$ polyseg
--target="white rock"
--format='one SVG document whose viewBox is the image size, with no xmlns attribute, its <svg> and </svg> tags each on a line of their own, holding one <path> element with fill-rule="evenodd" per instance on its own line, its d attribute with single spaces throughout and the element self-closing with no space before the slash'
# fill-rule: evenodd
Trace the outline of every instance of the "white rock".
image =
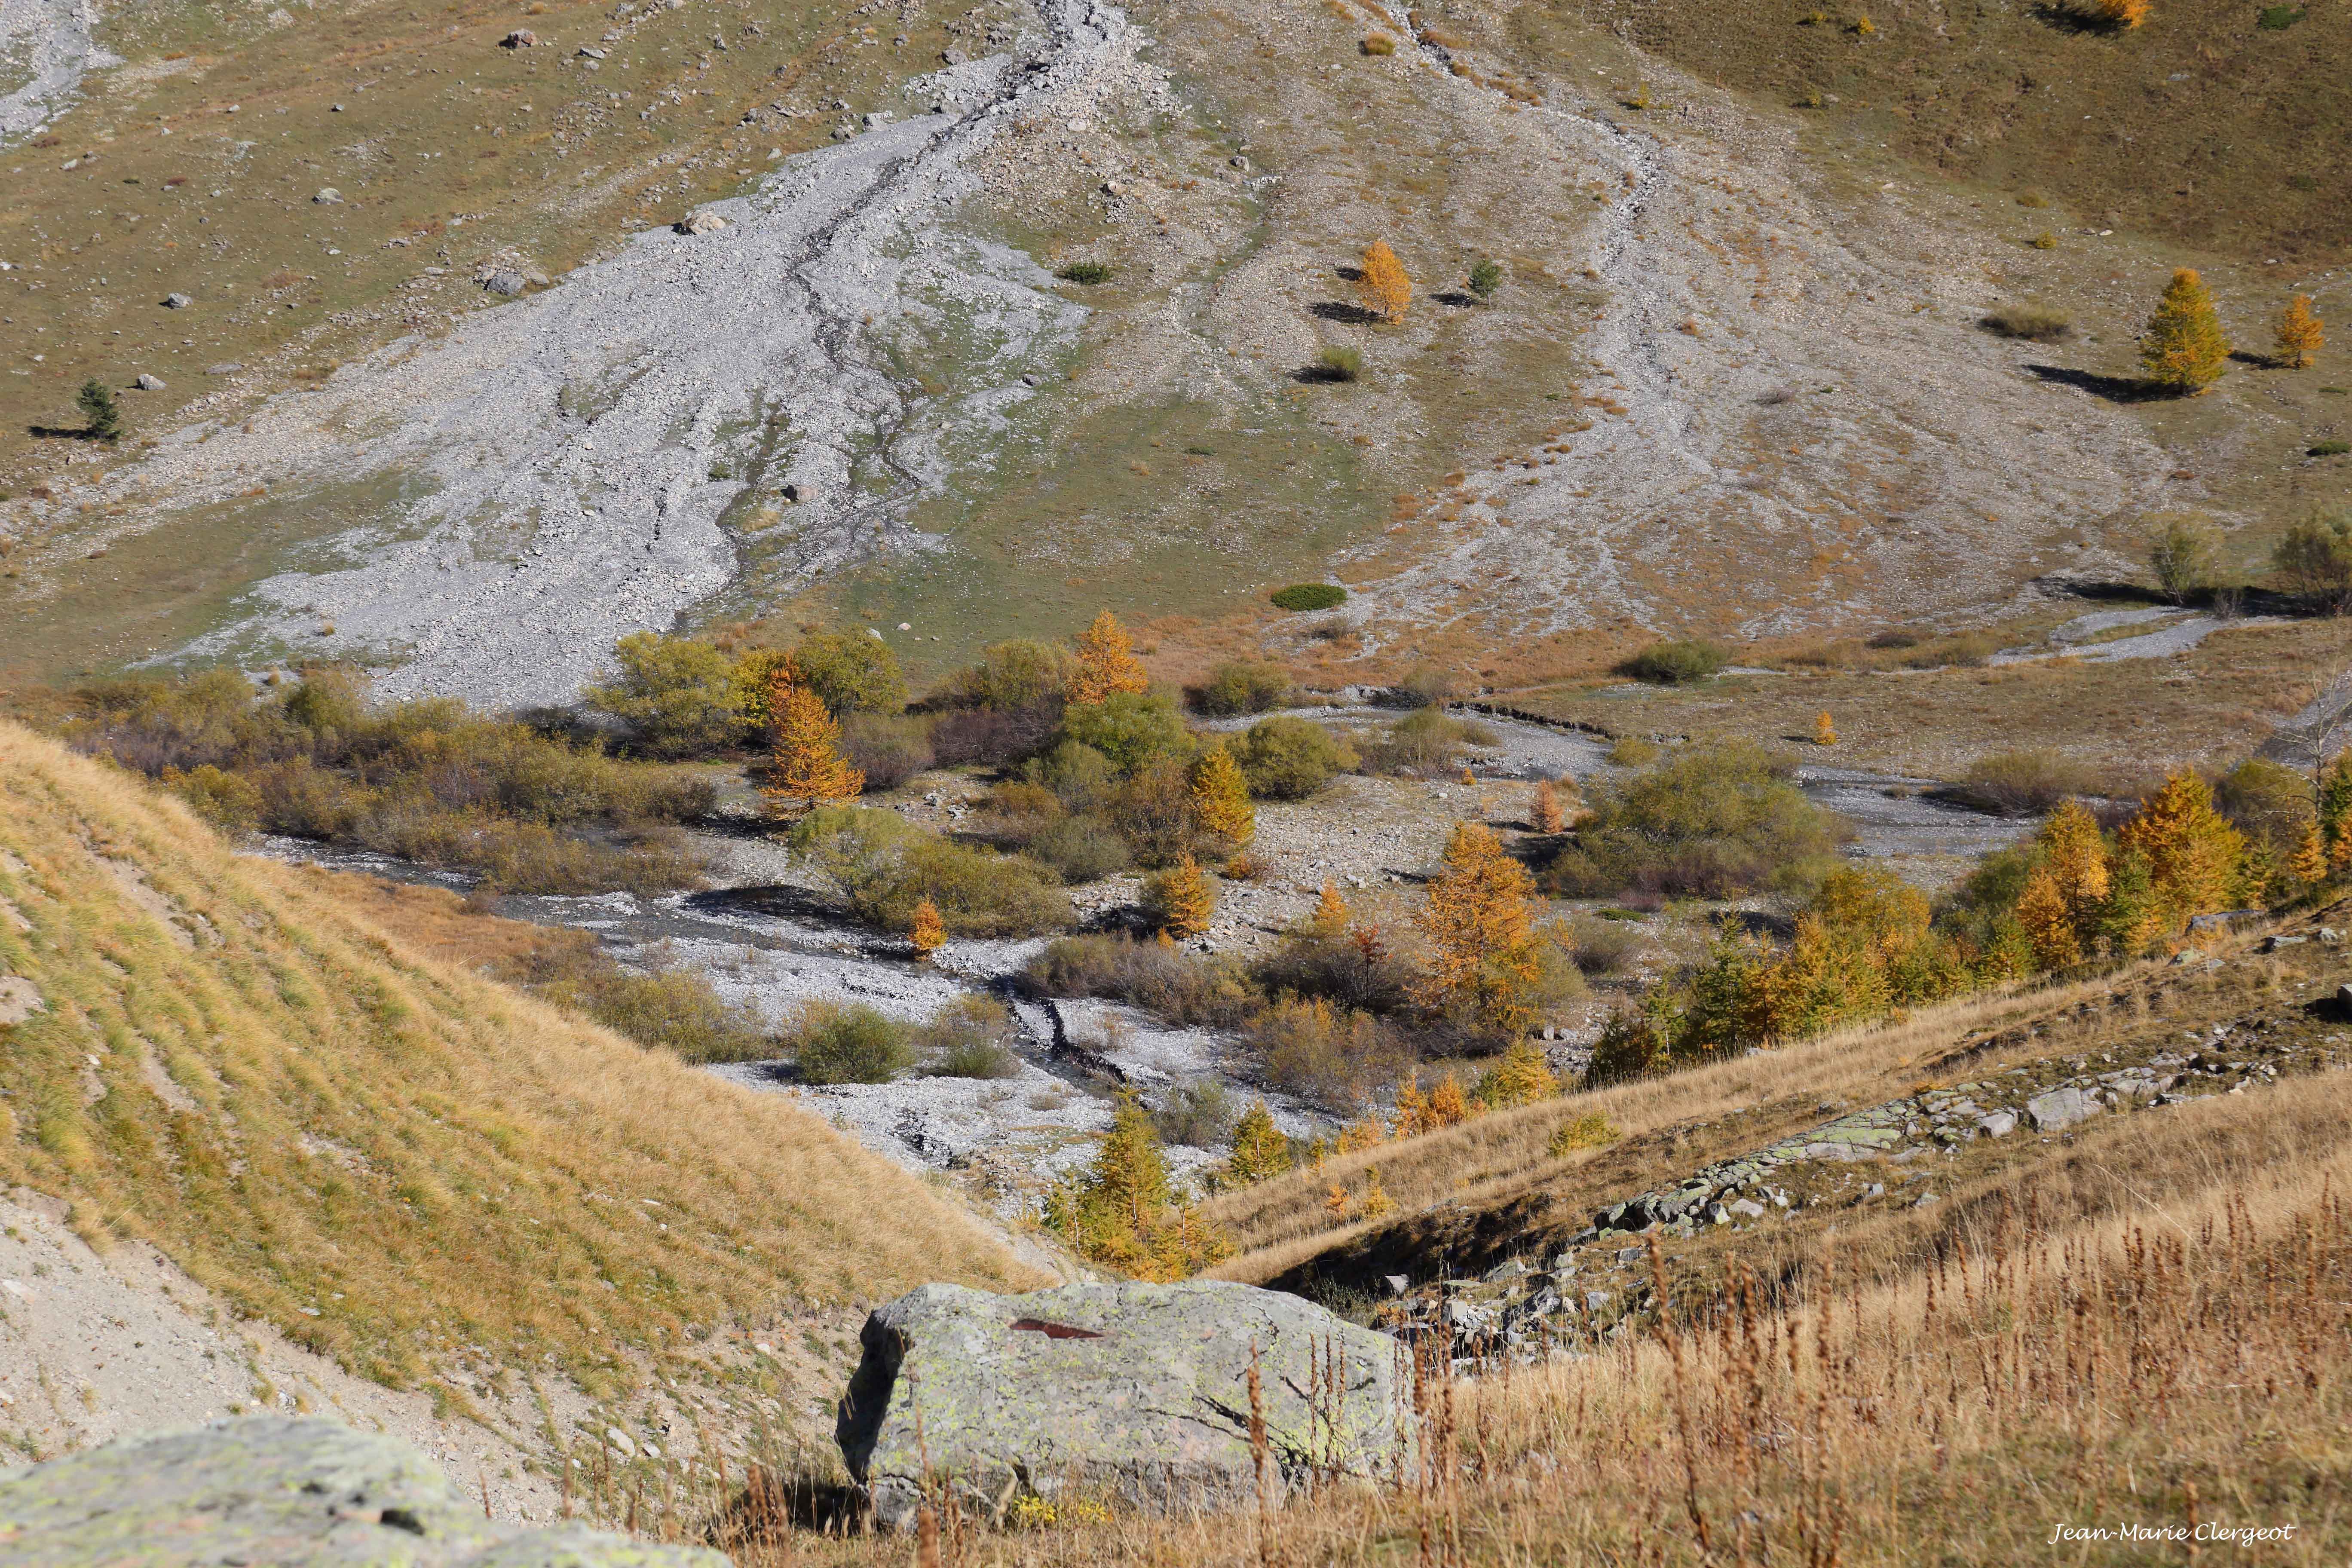
<svg viewBox="0 0 2352 1568">
<path fill-rule="evenodd" d="M 314 195 L 313 203 L 319 205 L 341 205 L 344 199 L 341 192 L 335 188 L 331 186 L 322 188 Z"/>
<path fill-rule="evenodd" d="M 164 390 L 167 384 L 163 379 L 147 373 L 142 373 L 135 378 L 134 384 L 138 389 L 145 391 L 158 391 Z"/>
</svg>

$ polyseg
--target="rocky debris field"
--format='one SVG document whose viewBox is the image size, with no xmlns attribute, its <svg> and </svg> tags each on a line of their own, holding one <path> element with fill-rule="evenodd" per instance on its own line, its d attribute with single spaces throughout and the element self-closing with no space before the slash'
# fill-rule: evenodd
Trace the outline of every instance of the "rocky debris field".
<svg viewBox="0 0 2352 1568">
<path fill-rule="evenodd" d="M 1651 1245 L 1672 1279 L 1692 1259 L 1691 1245 L 1782 1227 L 1835 1226 L 1841 1219 L 1900 1207 L 1928 1210 L 1971 1177 L 2067 1141 L 2091 1122 L 2278 1086 L 2352 1063 L 2352 984 L 2311 1003 L 2263 1006 L 2199 1027 L 2159 1031 L 2109 1049 L 2029 1061 L 1840 1115 L 1742 1155 L 1713 1163 L 1683 1179 L 1600 1207 L 1583 1230 L 1507 1256 L 1472 1278 L 1416 1280 L 1403 1274 L 1387 1278 L 1379 1321 L 1407 1335 L 1450 1330 L 1466 1367 L 1496 1356 L 1526 1361 L 1622 1332 L 1656 1303 Z M 2047 1025 L 1966 1038 L 1950 1054 L 1956 1063 L 2027 1049 Z M 2270 952 L 2306 943 L 2337 955 L 2343 937 L 2326 927 L 2264 943 Z M 2189 948 L 2175 963 L 2202 973 L 2224 964 Z"/>
</svg>

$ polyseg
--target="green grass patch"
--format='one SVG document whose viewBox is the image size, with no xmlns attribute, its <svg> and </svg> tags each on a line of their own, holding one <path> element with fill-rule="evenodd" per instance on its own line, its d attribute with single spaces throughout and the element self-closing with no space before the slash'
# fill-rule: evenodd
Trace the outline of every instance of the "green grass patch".
<svg viewBox="0 0 2352 1568">
<path fill-rule="evenodd" d="M 1335 607 L 1344 603 L 1348 597 L 1346 590 L 1339 585 L 1323 583 L 1306 583 L 1288 585 L 1274 591 L 1268 597 L 1276 607 L 1294 612 L 1319 611 Z"/>
</svg>

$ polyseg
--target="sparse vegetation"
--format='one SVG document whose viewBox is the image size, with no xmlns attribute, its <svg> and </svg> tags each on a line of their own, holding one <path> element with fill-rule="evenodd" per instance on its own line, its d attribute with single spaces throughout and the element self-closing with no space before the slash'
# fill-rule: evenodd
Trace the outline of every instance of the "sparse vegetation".
<svg viewBox="0 0 2352 1568">
<path fill-rule="evenodd" d="M 1685 638 L 1658 642 L 1634 656 L 1622 667 L 1622 672 L 1635 679 L 1659 684 L 1674 685 L 1687 684 L 1714 676 L 1725 667 L 1728 657 L 1721 647 L 1703 640 Z"/>
<path fill-rule="evenodd" d="M 2044 751 L 1997 752 L 1973 762 L 1956 792 L 1968 805 L 2006 816 L 2040 816 L 2068 798 L 2105 795 L 2106 785 L 2093 768 L 2060 754 Z"/>
<path fill-rule="evenodd" d="M 2073 331 L 2070 313 L 2054 307 L 2029 302 L 2016 302 L 1996 307 L 1983 318 L 1982 325 L 2001 336 L 2040 342 L 2054 342 L 2068 337 Z"/>
<path fill-rule="evenodd" d="M 2147 545 L 2149 566 L 2161 592 L 2176 604 L 2183 604 L 2215 586 L 2219 572 L 2219 538 L 2209 521 L 2190 514 L 2172 513 L 2158 519 Z"/>
<path fill-rule="evenodd" d="M 1318 350 L 1308 378 L 1337 384 L 1358 382 L 1363 374 L 1364 363 L 1360 351 L 1349 345 L 1328 345 Z"/>
<path fill-rule="evenodd" d="M 667 768 L 617 760 L 509 721 L 483 718 L 453 700 L 427 700 L 373 708 L 350 673 L 322 667 L 289 687 L 258 689 L 232 669 L 177 678 L 137 676 L 89 683 L 65 691 L 20 690 L 19 709 L 76 747 L 175 786 L 215 823 L 231 831 L 254 829 L 357 846 L 436 866 L 469 868 L 512 892 L 657 891 L 695 884 L 698 866 L 664 826 L 707 813 L 712 795 L 707 782 Z"/>
<path fill-rule="evenodd" d="M 1360 51 L 1366 56 L 1375 58 L 1388 58 L 1395 53 L 1395 44 L 1394 39 L 1384 34 L 1367 35 L 1360 43 Z"/>
<path fill-rule="evenodd" d="M 1357 764 L 1354 752 L 1323 725 L 1297 717 L 1276 716 L 1258 721 L 1233 742 L 1234 756 L 1254 796 L 1279 800 L 1304 800 L 1321 789 L 1339 773 Z"/>
<path fill-rule="evenodd" d="M 896 933 L 910 930 L 917 905 L 929 899 L 949 932 L 969 936 L 1034 935 L 1058 929 L 1070 921 L 1069 906 L 1054 876 L 1035 861 L 942 839 L 915 826 L 895 812 L 851 806 L 824 806 L 803 816 L 791 832 L 792 847 L 809 857 L 853 916 L 876 930 Z"/>
<path fill-rule="evenodd" d="M 1114 275 L 1114 268 L 1107 264 L 1095 261 L 1079 261 L 1064 266 L 1055 275 L 1062 280 L 1084 286 L 1093 286 L 1109 282 Z"/>
<path fill-rule="evenodd" d="M 1591 815 L 1543 871 L 1544 885 L 1559 897 L 1606 897 L 1630 891 L 1727 898 L 1766 889 L 1801 893 L 1826 875 L 1845 829 L 1838 820 L 1808 800 L 1788 779 L 1789 764 L 1751 746 L 1685 750 L 1616 784 L 1595 789 Z"/>
<path fill-rule="evenodd" d="M 1266 661 L 1225 661 L 1215 666 L 1192 699 L 1195 710 L 1213 718 L 1265 712 L 1283 705 L 1292 684 L 1287 671 L 1281 665 Z"/>
<path fill-rule="evenodd" d="M 914 1033 L 912 1043 L 915 1058 L 925 1075 L 981 1079 L 1003 1079 L 1019 1076 L 1021 1062 L 1007 1046 L 1013 1026 L 1004 1005 L 990 997 L 967 995 L 958 999 Z"/>
<path fill-rule="evenodd" d="M 2292 523 L 2273 551 L 2273 566 L 2290 590 L 2340 611 L 2352 603 L 2352 509 L 2340 509 L 2331 512 L 2313 514 Z"/>
<path fill-rule="evenodd" d="M 916 1060 L 910 1027 L 866 1005 L 841 1005 L 821 1002 L 803 1003 L 784 1032 L 783 1040 L 802 1080 L 815 1085 L 885 1082 L 913 1067 Z"/>
</svg>

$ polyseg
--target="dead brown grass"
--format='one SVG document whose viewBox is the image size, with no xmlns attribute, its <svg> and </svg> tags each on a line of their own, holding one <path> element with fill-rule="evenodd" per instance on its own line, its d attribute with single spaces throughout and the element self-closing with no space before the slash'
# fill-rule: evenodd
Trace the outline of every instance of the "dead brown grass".
<svg viewBox="0 0 2352 1568">
<path fill-rule="evenodd" d="M 972 1225 L 902 1172 L 779 1098 L 750 1094 L 408 947 L 353 910 L 345 883 L 233 855 L 177 803 L 16 726 L 0 726 L 0 964 L 40 988 L 46 1010 L 0 1032 L 0 1179 L 68 1199 L 75 1226 L 95 1245 L 148 1239 L 227 1304 L 358 1372 L 397 1385 L 431 1380 L 442 1358 L 470 1345 L 509 1363 L 559 1366 L 593 1391 L 719 1327 L 767 1316 L 786 1301 L 847 1304 L 944 1277 L 1009 1286 L 1030 1278 Z M 389 894 L 390 904 L 456 922 L 432 900 Z"/>
<path fill-rule="evenodd" d="M 2210 1559 L 2288 1563 L 2338 1563 L 2351 1541 L 2352 1225 L 2341 1191 L 2352 1175 L 2352 1080 L 2338 1073 L 2315 1083 L 2219 1099 L 2086 1132 L 2074 1148 L 2082 1164 L 2139 1173 L 2152 1157 L 2172 1179 L 2114 1182 L 2118 1202 L 2091 1219 L 2014 1194 L 1961 1215 L 1944 1248 L 1895 1280 L 1872 1280 L 1834 1252 L 1796 1276 L 1757 1266 L 1708 1290 L 1669 1275 L 1653 1251 L 1653 1284 L 1673 1310 L 1585 1356 L 1496 1373 L 1422 1400 L 1423 1485 L 1322 1490 L 1282 1512 L 1078 1523 L 1013 1534 L 961 1518 L 926 1533 L 923 1561 L 951 1568 L 1057 1568 L 1057 1564 L 1475 1563 L 1982 1563 L 2042 1561 L 2062 1527 L 2182 1533 L 2069 1540 L 2063 1561 L 2101 1564 Z M 904 1561 L 901 1542 L 796 1531 L 773 1510 L 725 1541 L 744 1568 Z M 2267 1542 L 2220 1533 L 2270 1530 Z"/>
</svg>

